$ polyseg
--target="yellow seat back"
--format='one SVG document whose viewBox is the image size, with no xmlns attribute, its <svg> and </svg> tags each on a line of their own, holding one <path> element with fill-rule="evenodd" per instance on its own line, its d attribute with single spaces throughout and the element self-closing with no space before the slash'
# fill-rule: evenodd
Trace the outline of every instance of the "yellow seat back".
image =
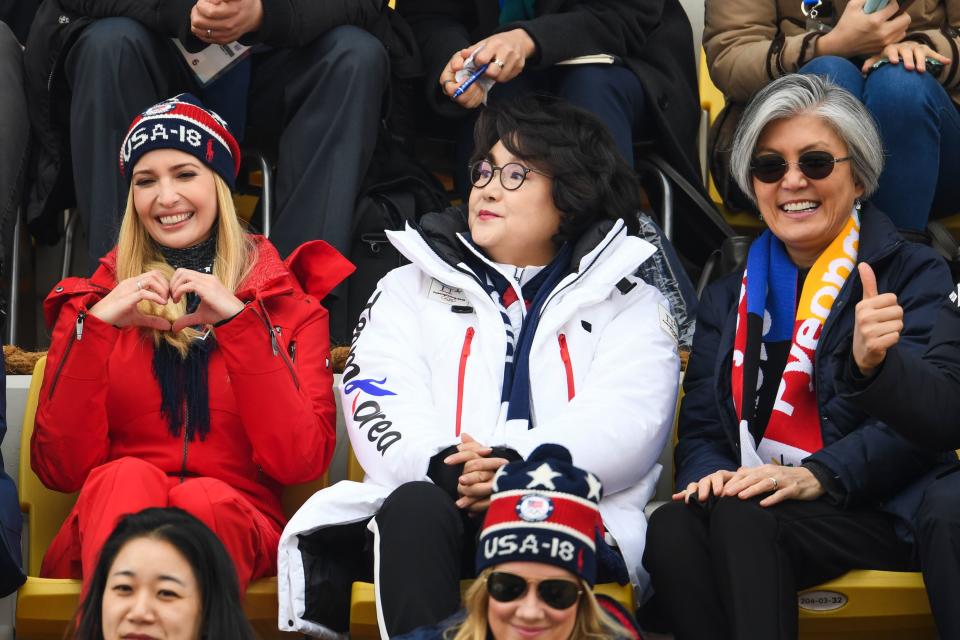
<svg viewBox="0 0 960 640">
<path fill-rule="evenodd" d="M 705 53 L 701 48 L 699 76 L 699 90 L 702 110 L 706 111 L 708 115 L 708 128 L 712 125 L 726 104 L 726 99 L 720 90 L 716 87 L 711 79 Z M 749 233 L 757 233 L 763 229 L 763 225 L 757 217 L 752 213 L 744 211 L 728 211 L 725 206 L 714 181 L 713 175 L 707 174 L 707 188 L 711 199 L 724 216 L 729 224 L 736 229 Z M 708 146 L 707 171 L 709 171 L 709 155 L 711 151 Z"/>
<path fill-rule="evenodd" d="M 44 553 L 74 505 L 77 494 L 64 494 L 46 488 L 32 469 L 30 459 L 31 449 L 30 445 L 44 372 L 47 357 L 43 356 L 37 361 L 32 376 L 21 430 L 18 481 L 21 509 L 26 514 L 28 526 L 28 541 L 27 572 L 28 576 L 38 576 Z"/>
<path fill-rule="evenodd" d="M 701 108 L 708 113 L 708 124 L 711 126 L 725 105 L 725 99 L 722 93 L 714 84 L 710 76 L 706 58 L 705 51 L 701 49 L 699 76 L 699 91 L 701 104 Z"/>
</svg>

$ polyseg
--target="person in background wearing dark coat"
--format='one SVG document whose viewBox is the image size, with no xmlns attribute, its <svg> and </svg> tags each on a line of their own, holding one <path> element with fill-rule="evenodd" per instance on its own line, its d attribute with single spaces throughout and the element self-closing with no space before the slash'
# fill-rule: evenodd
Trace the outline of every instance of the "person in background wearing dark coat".
<svg viewBox="0 0 960 640">
<path fill-rule="evenodd" d="M 22 567 L 21 544 L 22 517 L 16 484 L 4 470 L 2 457 L 0 457 L 0 597 L 4 597 L 15 591 L 27 579 Z M 0 444 L 7 432 L 6 416 L 6 398 L 5 394 L 0 400 Z M 5 386 L 5 365 L 2 351 L 0 351 L 0 382 Z"/>
<path fill-rule="evenodd" d="M 905 242 L 882 211 L 860 201 L 874 193 L 884 160 L 879 134 L 861 102 L 845 90 L 820 77 L 794 74 L 775 80 L 760 91 L 744 112 L 731 154 L 731 169 L 741 189 L 754 199 L 768 228 L 750 247 L 746 268 L 709 285 L 700 301 L 692 354 L 685 376 L 676 457 L 678 494 L 652 515 L 643 562 L 651 574 L 657 607 L 674 629 L 677 640 L 727 638 L 797 638 L 797 593 L 855 568 L 913 571 L 912 519 L 924 491 L 939 473 L 956 465 L 956 458 L 917 448 L 833 390 L 834 370 L 847 365 L 840 355 L 854 332 L 854 303 L 862 295 L 856 262 L 872 264 L 882 290 L 895 292 L 904 307 L 903 348 L 919 352 L 926 346 L 949 274 L 945 263 L 928 247 Z"/>
<path fill-rule="evenodd" d="M 429 104 L 436 113 L 449 118 L 467 118 L 460 124 L 456 168 L 458 190 L 468 193 L 467 164 L 472 147 L 473 111 L 483 103 L 485 91 L 479 81 L 457 98 L 452 97 L 461 83 L 454 78 L 472 52 L 477 66 L 488 64 L 484 76 L 495 83 L 491 90 L 491 100 L 530 91 L 552 93 L 594 113 L 608 127 L 624 159 L 633 165 L 633 140 L 652 139 L 665 158 L 695 185 L 700 182 L 694 144 L 699 124 L 699 104 L 691 28 L 680 3 L 670 0 L 647 0 L 629 3 L 618 0 L 542 0 L 535 3 L 529 0 L 404 0 L 396 7 L 412 26 L 422 53 L 426 79 L 425 88 Z M 592 54 L 608 54 L 616 60 L 613 64 L 558 65 L 561 61 Z"/>
<path fill-rule="evenodd" d="M 55 208 L 69 179 L 61 150 L 70 147 L 77 206 L 88 229 L 90 269 L 114 244 L 128 190 L 114 170 L 116 151 L 131 118 L 159 100 L 183 92 L 195 94 L 227 120 L 237 137 L 279 139 L 275 218 L 271 239 L 283 257 L 307 239 L 324 239 L 345 254 L 349 246 L 352 214 L 358 191 L 373 153 L 389 71 L 388 54 L 380 41 L 365 29 L 380 17 L 384 3 L 374 0 L 335 2 L 260 0 L 203 0 L 180 2 L 160 0 L 48 0 L 40 11 L 27 48 L 26 67 L 31 80 L 29 95 L 37 138 L 44 141 L 31 200 L 30 220 L 38 220 Z M 204 86 L 170 39 L 177 38 L 189 52 L 237 41 L 252 46 L 251 54 Z M 69 146 L 61 122 L 65 104 L 69 105 Z"/>
<path fill-rule="evenodd" d="M 837 369 L 836 388 L 843 398 L 855 404 L 859 409 L 888 424 L 902 436 L 924 447 L 937 451 L 952 450 L 960 447 L 960 296 L 960 284 L 945 295 L 926 353 L 922 356 L 904 344 L 903 327 L 911 312 L 904 309 L 903 300 L 887 287 L 879 286 L 872 267 L 867 263 L 859 263 L 859 268 L 864 287 L 862 300 L 857 303 L 853 338 L 845 366 Z M 919 542 L 921 570 L 938 630 L 941 638 L 960 638 L 960 613 L 956 606 L 956 594 L 960 592 L 960 474 L 960 465 L 943 475 L 927 488 L 917 516 L 916 534 Z"/>
<path fill-rule="evenodd" d="M 0 279 L 6 284 L 9 271 L 16 220 L 20 210 L 28 157 L 29 123 L 23 76 L 22 45 L 37 5 L 33 0 L 0 0 L 0 88 L 0 146 Z M 2 304 L 5 311 L 9 295 L 5 284 Z"/>
</svg>

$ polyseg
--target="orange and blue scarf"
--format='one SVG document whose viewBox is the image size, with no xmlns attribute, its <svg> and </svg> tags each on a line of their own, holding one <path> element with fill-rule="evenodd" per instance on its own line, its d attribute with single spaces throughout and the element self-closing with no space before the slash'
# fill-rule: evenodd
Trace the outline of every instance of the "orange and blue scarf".
<svg viewBox="0 0 960 640">
<path fill-rule="evenodd" d="M 844 228 L 815 262 L 805 279 L 797 302 L 798 268 L 790 259 L 782 242 L 767 229 L 751 246 L 741 287 L 732 364 L 732 391 L 740 432 L 741 465 L 751 467 L 767 463 L 796 465 L 823 446 L 815 386 L 815 351 L 828 315 L 844 283 L 856 267 L 860 226 L 858 213 L 854 210 Z M 771 394 L 772 404 L 768 420 L 758 419 L 757 407 L 761 389 Z M 765 367 L 766 363 L 786 363 L 778 380 L 763 378 L 778 374 L 776 366 Z"/>
</svg>

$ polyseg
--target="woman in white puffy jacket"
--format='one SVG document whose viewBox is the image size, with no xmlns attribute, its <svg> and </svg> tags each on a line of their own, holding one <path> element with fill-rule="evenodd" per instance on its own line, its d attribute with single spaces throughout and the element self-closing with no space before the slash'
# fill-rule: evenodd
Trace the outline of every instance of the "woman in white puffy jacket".
<svg viewBox="0 0 960 640">
<path fill-rule="evenodd" d="M 367 475 L 364 483 L 342 482 L 316 494 L 289 523 L 280 543 L 280 628 L 322 635 L 346 630 L 345 599 L 351 579 L 374 580 L 382 636 L 396 635 L 444 619 L 460 607 L 459 579 L 471 577 L 478 530 L 500 467 L 549 441 L 570 449 L 574 464 L 593 473 L 603 485 L 597 579 L 646 586 L 647 577 L 640 564 L 647 525 L 642 510 L 653 494 L 660 470 L 657 460 L 671 428 L 678 386 L 677 322 L 663 293 L 635 275 L 644 262 L 658 260 L 656 246 L 638 237 L 639 184 L 601 123 L 584 111 L 549 99 L 527 99 L 489 110 L 479 119 L 467 217 L 457 210 L 424 216 L 419 226 L 389 233 L 390 240 L 411 263 L 385 276 L 359 319 L 341 383 L 342 405 L 352 447 Z M 549 467 L 531 474 L 529 488 L 554 489 Z M 570 550 L 543 548 L 544 557 Z M 510 550 L 490 547 L 491 558 Z M 534 508 L 520 517 L 542 517 Z"/>
</svg>

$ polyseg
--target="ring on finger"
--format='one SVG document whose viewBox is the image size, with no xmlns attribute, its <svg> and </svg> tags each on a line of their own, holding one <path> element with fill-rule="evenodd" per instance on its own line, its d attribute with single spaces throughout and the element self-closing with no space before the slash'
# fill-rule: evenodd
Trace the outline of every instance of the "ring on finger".
<svg viewBox="0 0 960 640">
<path fill-rule="evenodd" d="M 773 491 L 777 491 L 779 487 L 779 483 L 777 479 L 776 478 L 771 476 L 769 479 L 772 482 L 773 486 Z"/>
<path fill-rule="evenodd" d="M 497 65 L 500 69 L 504 69 L 505 63 L 498 59 L 494 59 L 493 64 Z"/>
<path fill-rule="evenodd" d="M 212 29 L 208 28 L 207 27 L 206 32 L 207 37 L 211 37 L 212 35 Z"/>
<path fill-rule="evenodd" d="M 138 279 L 136 283 L 137 289 L 140 290 L 143 288 L 142 284 L 142 280 L 140 280 Z"/>
</svg>

